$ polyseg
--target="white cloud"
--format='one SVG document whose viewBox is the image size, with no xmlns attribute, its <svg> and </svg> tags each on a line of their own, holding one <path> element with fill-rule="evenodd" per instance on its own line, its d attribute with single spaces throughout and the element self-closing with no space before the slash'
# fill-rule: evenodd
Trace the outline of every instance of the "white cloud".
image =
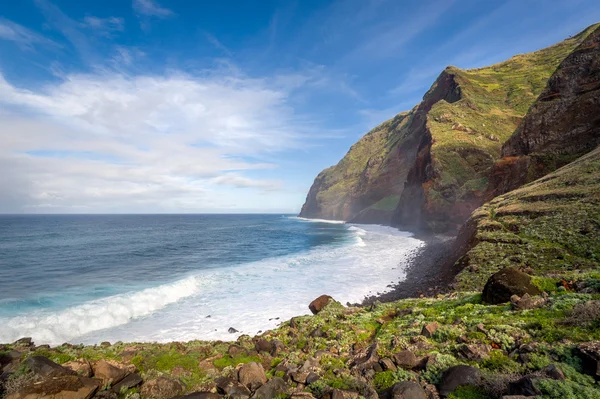
<svg viewBox="0 0 600 399">
<path fill-rule="evenodd" d="M 93 30 L 97 34 L 103 36 L 110 37 L 116 32 L 120 32 L 124 31 L 124 19 L 112 16 L 107 18 L 102 18 L 91 16 L 86 16 L 81 24 L 82 28 L 87 28 Z"/>
<path fill-rule="evenodd" d="M 110 74 L 69 75 L 62 82 L 45 86 L 35 91 L 14 87 L 0 76 L 0 102 L 8 106 L 0 115 L 0 167 L 5 171 L 0 178 L 0 212 L 40 211 L 113 212 L 201 211 L 209 209 L 250 208 L 268 209 L 269 205 L 261 202 L 264 191 L 282 190 L 281 182 L 273 180 L 253 179 L 243 175 L 246 170 L 273 168 L 277 166 L 260 160 L 262 155 L 299 146 L 306 128 L 287 104 L 289 92 L 271 81 L 234 75 L 222 76 L 192 76 L 179 73 L 168 76 L 130 76 L 114 73 Z M 244 187 L 244 199 L 233 192 Z"/>
<path fill-rule="evenodd" d="M 233 173 L 230 173 L 217 177 L 211 180 L 212 183 L 220 185 L 231 186 L 237 188 L 260 188 L 266 191 L 270 191 L 279 189 L 282 184 L 278 181 L 259 181 L 253 180 Z"/>
<path fill-rule="evenodd" d="M 31 48 L 35 45 L 44 45 L 59 46 L 56 43 L 21 25 L 0 17 L 0 39 L 16 42 L 19 45 L 27 48 Z"/>
<path fill-rule="evenodd" d="M 163 18 L 169 17 L 175 14 L 171 10 L 160 6 L 156 1 L 152 0 L 133 0 L 132 6 L 134 10 L 138 15 L 154 17 Z"/>
</svg>

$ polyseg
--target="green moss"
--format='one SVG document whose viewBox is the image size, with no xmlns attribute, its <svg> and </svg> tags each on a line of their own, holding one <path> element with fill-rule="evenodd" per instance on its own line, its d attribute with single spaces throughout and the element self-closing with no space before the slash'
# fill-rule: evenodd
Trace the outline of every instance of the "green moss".
<svg viewBox="0 0 600 399">
<path fill-rule="evenodd" d="M 477 387 L 469 386 L 460 386 L 452 393 L 448 397 L 448 399 L 491 399 L 491 397 L 486 395 L 483 390 Z"/>
<path fill-rule="evenodd" d="M 221 358 L 217 359 L 213 361 L 214 366 L 220 368 L 224 368 L 228 366 L 235 366 L 239 364 L 243 364 L 253 362 L 261 363 L 261 358 L 257 356 L 241 355 L 232 358 L 230 355 L 226 355 Z"/>
</svg>

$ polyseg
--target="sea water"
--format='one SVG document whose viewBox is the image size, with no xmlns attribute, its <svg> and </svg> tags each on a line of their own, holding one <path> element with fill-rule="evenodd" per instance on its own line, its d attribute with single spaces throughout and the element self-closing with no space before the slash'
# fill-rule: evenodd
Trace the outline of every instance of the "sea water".
<svg viewBox="0 0 600 399">
<path fill-rule="evenodd" d="M 234 339 L 241 334 L 254 334 L 274 327 L 293 316 L 307 314 L 309 301 L 322 294 L 329 294 L 341 302 L 360 302 L 365 296 L 385 291 L 390 283 L 403 280 L 410 255 L 424 244 L 409 233 L 382 226 L 346 224 L 342 222 L 303 219 L 287 215 L 28 215 L 10 216 L 0 216 L 0 343 L 11 342 L 21 337 L 32 336 L 37 344 L 60 344 L 64 342 L 92 344 L 104 341 L 184 341 L 196 339 Z M 230 334 L 230 327 L 238 331 Z"/>
</svg>

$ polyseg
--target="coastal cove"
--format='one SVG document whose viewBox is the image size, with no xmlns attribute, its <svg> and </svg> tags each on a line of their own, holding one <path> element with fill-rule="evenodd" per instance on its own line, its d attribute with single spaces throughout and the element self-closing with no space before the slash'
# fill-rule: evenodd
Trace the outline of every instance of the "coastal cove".
<svg viewBox="0 0 600 399">
<path fill-rule="evenodd" d="M 349 225 L 333 221 L 312 221 L 283 215 L 97 215 L 49 216 L 2 216 L 0 231 L 0 251 L 2 255 L 0 317 L 0 342 L 11 342 L 23 336 L 32 336 L 36 342 L 55 345 L 65 342 L 95 344 L 105 341 L 182 341 L 194 339 L 234 339 L 241 334 L 255 334 L 275 327 L 284 320 L 307 313 L 306 303 L 322 293 L 333 295 L 345 302 L 361 302 L 364 297 L 389 290 L 388 285 L 403 279 L 410 259 L 424 242 L 396 229 L 371 225 Z"/>
</svg>

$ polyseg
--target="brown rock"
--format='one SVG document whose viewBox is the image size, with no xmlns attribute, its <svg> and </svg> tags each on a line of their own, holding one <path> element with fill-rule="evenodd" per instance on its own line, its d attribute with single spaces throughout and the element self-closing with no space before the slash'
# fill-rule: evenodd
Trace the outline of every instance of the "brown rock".
<svg viewBox="0 0 600 399">
<path fill-rule="evenodd" d="M 164 377 L 160 377 L 148 381 L 143 384 L 140 391 L 143 397 L 153 398 L 158 399 L 166 399 L 171 398 L 180 394 L 183 390 L 182 384 L 177 381 Z"/>
<path fill-rule="evenodd" d="M 79 359 L 74 361 L 66 362 L 61 366 L 65 368 L 73 371 L 77 374 L 84 377 L 91 377 L 93 373 L 92 372 L 92 368 L 89 362 L 85 359 Z"/>
<path fill-rule="evenodd" d="M 516 310 L 524 310 L 533 309 L 541 306 L 545 304 L 546 299 L 540 296 L 535 297 L 531 297 L 528 293 L 525 293 L 521 298 L 517 295 L 512 295 L 510 299 L 512 307 Z"/>
<path fill-rule="evenodd" d="M 52 375 L 54 376 L 58 375 L 71 374 L 72 372 L 53 362 L 49 359 L 43 356 L 33 356 L 26 359 L 25 363 L 33 373 L 45 377 Z"/>
<path fill-rule="evenodd" d="M 387 358 L 384 358 L 380 360 L 380 364 L 382 367 L 384 371 L 390 370 L 392 371 L 396 371 L 396 367 L 394 363 L 391 359 Z"/>
<path fill-rule="evenodd" d="M 424 326 L 422 330 L 421 335 L 422 335 L 428 338 L 431 338 L 435 332 L 439 327 L 439 323 L 435 321 Z"/>
<path fill-rule="evenodd" d="M 242 347 L 238 345 L 230 345 L 228 349 L 228 355 L 233 358 L 237 357 L 238 356 L 247 354 L 247 351 Z"/>
<path fill-rule="evenodd" d="M 317 314 L 318 313 L 328 304 L 331 299 L 334 299 L 330 296 L 326 295 L 321 295 L 309 304 L 309 308 L 313 314 Z"/>
<path fill-rule="evenodd" d="M 265 383 L 258 388 L 251 397 L 253 399 L 273 399 L 278 396 L 287 394 L 288 390 L 288 386 L 281 378 L 277 377 L 273 377 L 271 380 Z"/>
<path fill-rule="evenodd" d="M 469 360 L 480 360 L 489 358 L 490 353 L 492 349 L 491 345 L 484 344 L 468 344 L 462 346 L 459 350 L 460 354 L 464 357 Z"/>
<path fill-rule="evenodd" d="M 250 362 L 242 365 L 238 371 L 238 381 L 252 391 L 254 391 L 263 384 L 267 382 L 267 379 L 263 366 L 255 362 Z"/>
<path fill-rule="evenodd" d="M 127 390 L 135 387 L 141 384 L 143 381 L 140 375 L 136 373 L 133 373 L 128 375 L 119 382 L 112 386 L 111 390 L 119 394 L 122 390 Z"/>
<path fill-rule="evenodd" d="M 211 392 L 207 392 L 203 391 L 205 392 L 194 392 L 186 395 L 180 396 L 178 396 L 172 399 L 222 399 L 222 397 L 218 394 Z"/>
<path fill-rule="evenodd" d="M 102 380 L 103 386 L 113 385 L 121 380 L 128 374 L 127 370 L 117 367 L 105 360 L 100 360 L 93 363 L 92 366 L 94 377 Z"/>
<path fill-rule="evenodd" d="M 394 362 L 398 367 L 412 369 L 417 365 L 417 361 L 416 357 L 412 351 L 408 350 L 403 350 L 393 355 Z"/>
<path fill-rule="evenodd" d="M 81 377 L 74 375 L 63 375 L 65 374 L 47 378 L 42 381 L 23 388 L 16 392 L 5 397 L 5 399 L 90 399 L 101 385 L 99 380 Z"/>
<path fill-rule="evenodd" d="M 426 393 L 419 384 L 413 382 L 403 381 L 395 384 L 391 389 L 390 399 L 427 399 Z"/>
<path fill-rule="evenodd" d="M 477 385 L 481 378 L 479 369 L 470 366 L 462 365 L 458 365 L 445 370 L 442 374 L 441 381 L 439 385 L 439 391 L 442 396 L 449 396 L 454 390 L 460 386 L 468 386 Z"/>
<path fill-rule="evenodd" d="M 251 393 L 249 389 L 245 386 L 239 382 L 227 377 L 220 377 L 215 380 L 217 387 L 218 392 L 228 396 L 233 399 L 244 399 L 250 397 Z"/>
</svg>

